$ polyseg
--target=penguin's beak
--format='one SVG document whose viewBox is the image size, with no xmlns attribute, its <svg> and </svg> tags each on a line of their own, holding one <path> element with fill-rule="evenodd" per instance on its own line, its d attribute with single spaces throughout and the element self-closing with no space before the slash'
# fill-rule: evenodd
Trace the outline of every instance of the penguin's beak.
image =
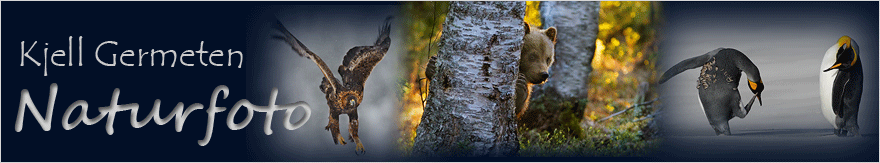
<svg viewBox="0 0 880 163">
<path fill-rule="evenodd" d="M 761 96 L 762 91 L 764 90 L 764 86 L 762 81 L 754 82 L 752 80 L 748 80 L 749 86 L 749 87 L 753 93 L 754 93 L 758 100 L 760 105 L 762 105 Z"/>
<path fill-rule="evenodd" d="M 756 95 L 756 96 L 759 102 L 759 105 L 763 106 L 762 105 L 761 94 L 759 93 L 757 94 Z"/>
<path fill-rule="evenodd" d="M 824 69 L 826 70 L 821 72 L 827 72 L 839 67 L 840 67 L 841 64 L 839 63 L 835 64 L 833 65 L 835 66 L 832 66 L 827 69 Z"/>
<path fill-rule="evenodd" d="M 840 63 L 838 63 L 829 68 L 823 71 L 824 72 L 826 72 L 839 67 L 843 64 Z"/>
</svg>

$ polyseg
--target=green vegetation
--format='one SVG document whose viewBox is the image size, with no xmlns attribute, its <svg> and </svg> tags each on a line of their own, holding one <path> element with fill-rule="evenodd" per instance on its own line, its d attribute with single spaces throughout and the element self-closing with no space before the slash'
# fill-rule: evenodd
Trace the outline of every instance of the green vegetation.
<svg viewBox="0 0 880 163">
<path fill-rule="evenodd" d="M 525 157 L 593 157 L 597 156 L 606 157 L 619 157 L 624 156 L 628 157 L 639 156 L 643 156 L 656 149 L 658 144 L 657 140 L 645 140 L 640 136 L 638 132 L 613 130 L 610 134 L 603 129 L 592 127 L 586 128 L 581 136 L 572 136 L 569 131 L 558 130 L 538 132 L 531 130 L 520 130 L 520 148 L 519 155 Z"/>
<path fill-rule="evenodd" d="M 643 156 L 657 147 L 659 140 L 652 135 L 654 131 L 648 128 L 651 118 L 645 118 L 653 108 L 649 105 L 635 107 L 603 122 L 597 122 L 583 115 L 585 109 L 586 99 L 578 100 L 578 102 L 556 101 L 546 98 L 540 97 L 534 101 L 541 104 L 529 108 L 538 112 L 555 113 L 555 115 L 544 115 L 540 117 L 553 117 L 548 120 L 539 120 L 545 122 L 543 126 L 521 126 L 518 131 L 520 139 L 520 156 L 553 157 L 604 156 Z M 546 109 L 560 109 L 563 111 L 551 112 Z"/>
</svg>

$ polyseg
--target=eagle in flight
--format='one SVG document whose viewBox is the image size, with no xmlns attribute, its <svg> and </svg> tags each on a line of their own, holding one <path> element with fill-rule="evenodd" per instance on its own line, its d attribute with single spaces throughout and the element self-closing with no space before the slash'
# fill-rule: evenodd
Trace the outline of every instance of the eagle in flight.
<svg viewBox="0 0 880 163">
<path fill-rule="evenodd" d="M 301 56 L 312 60 L 321 70 L 324 76 L 321 84 L 319 87 L 324 94 L 329 106 L 329 121 L 325 129 L 330 131 L 333 137 L 334 143 L 345 145 L 345 139 L 340 135 L 338 118 L 340 114 L 347 114 L 349 117 L 349 139 L 356 144 L 356 154 L 361 154 L 366 152 L 358 136 L 358 127 L 359 123 L 357 109 L 363 98 L 364 85 L 373 68 L 379 63 L 389 49 L 390 43 L 390 20 L 393 18 L 389 16 L 385 21 L 384 25 L 380 30 L 379 35 L 374 45 L 364 46 L 357 46 L 350 49 L 345 56 L 342 64 L 337 69 L 342 79 L 342 83 L 332 74 L 331 70 L 320 57 L 311 51 L 289 32 L 280 21 L 276 21 L 275 28 L 283 34 L 281 35 L 275 35 L 274 38 L 282 40 L 289 44 L 294 52 Z"/>
</svg>

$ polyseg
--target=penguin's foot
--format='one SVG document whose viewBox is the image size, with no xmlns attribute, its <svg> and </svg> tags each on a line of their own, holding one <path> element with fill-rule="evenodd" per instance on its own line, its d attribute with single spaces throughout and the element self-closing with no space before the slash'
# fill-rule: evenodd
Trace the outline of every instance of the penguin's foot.
<svg viewBox="0 0 880 163">
<path fill-rule="evenodd" d="M 859 133 L 855 132 L 851 132 L 852 134 L 852 136 L 857 137 L 861 137 L 861 135 Z"/>
<path fill-rule="evenodd" d="M 849 127 L 847 130 L 852 136 L 857 137 L 861 137 L 860 133 L 858 132 L 859 130 L 857 126 L 855 127 Z M 846 136 L 850 136 L 849 134 Z"/>
<path fill-rule="evenodd" d="M 723 123 L 712 125 L 712 126 L 715 131 L 717 136 L 727 135 L 731 135 L 731 134 L 728 123 L 727 122 L 723 122 Z"/>
<path fill-rule="evenodd" d="M 732 133 L 728 130 L 722 130 L 720 131 L 716 129 L 716 136 L 730 136 L 731 134 Z"/>
<path fill-rule="evenodd" d="M 835 129 L 835 135 L 837 135 L 839 137 L 846 137 L 848 133 L 847 130 L 846 130 L 842 128 L 838 128 L 840 129 Z"/>
<path fill-rule="evenodd" d="M 848 137 L 852 136 L 857 137 L 861 137 L 861 134 L 857 131 L 859 131 L 858 127 L 841 127 L 843 128 L 834 129 L 834 134 L 839 137 Z"/>
</svg>

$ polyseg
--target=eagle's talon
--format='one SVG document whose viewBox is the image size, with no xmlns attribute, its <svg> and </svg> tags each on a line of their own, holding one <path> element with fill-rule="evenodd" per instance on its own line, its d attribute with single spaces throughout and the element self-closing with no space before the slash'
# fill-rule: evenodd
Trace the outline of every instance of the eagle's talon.
<svg viewBox="0 0 880 163">
<path fill-rule="evenodd" d="M 346 145 L 346 141 L 345 140 L 342 136 L 337 136 L 337 140 L 339 143 L 340 141 L 342 145 Z"/>
<path fill-rule="evenodd" d="M 365 154 L 366 151 L 365 150 L 362 144 L 361 143 L 357 143 L 356 148 L 356 154 L 359 155 Z"/>
</svg>

